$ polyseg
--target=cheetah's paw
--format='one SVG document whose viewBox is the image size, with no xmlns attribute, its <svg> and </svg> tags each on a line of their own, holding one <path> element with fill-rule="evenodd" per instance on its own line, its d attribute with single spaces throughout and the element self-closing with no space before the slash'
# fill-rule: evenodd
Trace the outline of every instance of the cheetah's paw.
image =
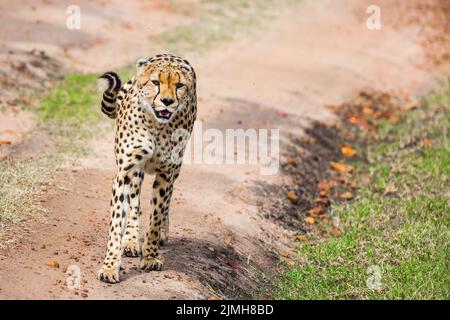
<svg viewBox="0 0 450 320">
<path fill-rule="evenodd" d="M 123 255 L 129 257 L 138 257 L 140 254 L 140 250 L 138 242 L 135 240 L 127 240 L 123 245 Z"/>
<path fill-rule="evenodd" d="M 149 271 L 154 270 L 159 271 L 162 269 L 163 263 L 160 259 L 153 257 L 147 256 L 149 257 L 142 257 L 140 263 L 140 268 L 146 271 Z"/>
<path fill-rule="evenodd" d="M 98 269 L 97 275 L 97 279 L 104 282 L 111 283 L 118 283 L 119 281 L 119 269 L 111 266 L 107 266 L 103 265 L 99 271 Z"/>
</svg>

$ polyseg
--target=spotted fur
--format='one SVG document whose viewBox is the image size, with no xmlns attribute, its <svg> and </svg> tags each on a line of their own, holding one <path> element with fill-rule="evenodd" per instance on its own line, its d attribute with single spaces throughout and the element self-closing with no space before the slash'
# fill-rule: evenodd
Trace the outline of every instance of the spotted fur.
<svg viewBox="0 0 450 320">
<path fill-rule="evenodd" d="M 168 54 L 161 54 L 148 59 L 140 59 L 136 65 L 136 75 L 117 90 L 117 85 L 120 81 L 119 77 L 110 72 L 100 77 L 108 80 L 102 103 L 102 111 L 112 118 L 116 118 L 115 152 L 117 168 L 117 172 L 113 182 L 110 210 L 111 216 L 106 255 L 102 266 L 97 275 L 98 279 L 110 283 L 119 282 L 119 272 L 122 254 L 130 257 L 141 256 L 140 267 L 146 271 L 161 270 L 163 264 L 159 254 L 160 243 L 167 240 L 169 228 L 169 208 L 173 190 L 173 185 L 179 174 L 186 143 L 191 133 L 196 116 L 197 105 L 196 92 L 196 78 L 194 70 L 187 60 Z M 152 211 L 149 228 L 141 249 L 139 242 L 139 229 L 141 212 L 140 205 L 140 192 L 145 173 L 155 175 L 152 194 Z M 110 100 L 105 101 L 105 95 Z"/>
</svg>

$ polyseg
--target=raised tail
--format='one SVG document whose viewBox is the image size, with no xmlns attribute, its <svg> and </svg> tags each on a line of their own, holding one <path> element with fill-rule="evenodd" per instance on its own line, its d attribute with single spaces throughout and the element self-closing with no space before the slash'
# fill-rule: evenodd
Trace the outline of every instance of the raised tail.
<svg viewBox="0 0 450 320">
<path fill-rule="evenodd" d="M 117 95 L 121 87 L 121 81 L 119 76 L 114 72 L 108 72 L 101 75 L 97 81 L 98 87 L 100 92 L 103 92 L 103 98 L 101 104 L 101 111 L 105 114 L 110 118 L 115 119 L 117 116 Z"/>
</svg>

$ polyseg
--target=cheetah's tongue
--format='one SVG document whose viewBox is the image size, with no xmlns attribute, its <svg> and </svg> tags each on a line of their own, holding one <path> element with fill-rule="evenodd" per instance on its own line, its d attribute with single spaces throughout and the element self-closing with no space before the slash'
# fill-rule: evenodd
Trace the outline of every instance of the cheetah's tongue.
<svg viewBox="0 0 450 320">
<path fill-rule="evenodd" d="M 167 110 L 162 110 L 164 111 L 160 111 L 159 114 L 164 117 L 166 117 L 170 116 L 171 113 Z"/>
</svg>

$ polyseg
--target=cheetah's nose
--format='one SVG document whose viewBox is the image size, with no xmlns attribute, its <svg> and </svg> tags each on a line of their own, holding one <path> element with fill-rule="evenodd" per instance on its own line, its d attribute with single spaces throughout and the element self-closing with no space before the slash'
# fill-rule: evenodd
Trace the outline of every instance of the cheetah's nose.
<svg viewBox="0 0 450 320">
<path fill-rule="evenodd" d="M 161 102 L 166 106 L 167 106 L 171 105 L 174 101 L 175 100 L 169 97 L 164 97 L 166 98 L 161 99 Z"/>
</svg>

